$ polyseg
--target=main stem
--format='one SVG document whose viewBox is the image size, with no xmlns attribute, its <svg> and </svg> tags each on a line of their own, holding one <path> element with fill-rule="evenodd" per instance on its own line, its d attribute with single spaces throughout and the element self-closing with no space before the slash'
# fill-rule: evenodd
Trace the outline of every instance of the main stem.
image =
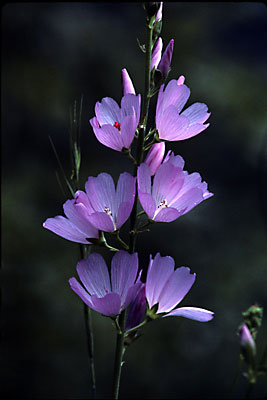
<svg viewBox="0 0 267 400">
<path fill-rule="evenodd" d="M 143 157 L 144 140 L 149 107 L 150 95 L 150 72 L 152 49 L 152 38 L 153 28 L 148 25 L 147 27 L 146 56 L 145 79 L 145 94 L 140 127 L 139 132 L 136 157 L 136 164 L 134 170 L 134 176 L 137 177 L 137 167 L 141 164 Z M 126 310 L 124 310 L 119 317 L 120 332 L 117 333 L 116 351 L 114 369 L 113 399 L 118 400 L 122 363 L 123 365 L 123 357 L 125 350 L 124 342 L 125 338 Z M 137 181 L 136 184 L 136 190 L 135 199 L 130 218 L 130 230 L 129 253 L 133 254 L 135 250 L 136 236 L 137 235 L 136 228 L 138 193 Z"/>
<path fill-rule="evenodd" d="M 94 354 L 94 342 L 92 324 L 92 315 L 91 310 L 84 302 L 83 305 L 83 310 L 85 326 L 87 343 L 88 356 L 89 360 L 90 369 L 91 385 L 91 389 L 92 399 L 96 399 L 96 379 L 95 375 Z M 80 248 L 81 256 L 84 260 L 86 254 L 85 247 L 81 243 Z"/>
</svg>

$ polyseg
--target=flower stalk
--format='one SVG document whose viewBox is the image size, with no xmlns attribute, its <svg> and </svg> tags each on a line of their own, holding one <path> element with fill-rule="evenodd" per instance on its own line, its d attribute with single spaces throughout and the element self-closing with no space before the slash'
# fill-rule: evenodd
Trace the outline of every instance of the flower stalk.
<svg viewBox="0 0 267 400">
<path fill-rule="evenodd" d="M 153 42 L 152 43 L 153 35 L 153 27 L 149 22 L 147 25 L 146 60 L 145 73 L 145 87 L 144 102 L 142 106 L 141 122 L 139 130 L 136 158 L 136 163 L 134 167 L 134 176 L 137 176 L 137 167 L 141 164 L 143 157 L 143 151 L 145 134 L 149 108 L 150 96 L 150 85 L 151 71 L 150 71 Z M 116 353 L 115 357 L 114 372 L 113 399 L 118 399 L 120 382 L 122 363 L 123 365 L 123 356 L 125 352 L 125 334 L 126 314 L 125 310 L 120 314 L 119 321 L 121 332 L 117 334 Z M 137 209 L 138 197 L 137 182 L 136 184 L 136 191 L 134 203 L 130 218 L 130 228 L 129 253 L 134 253 L 137 233 L 136 229 Z"/>
</svg>

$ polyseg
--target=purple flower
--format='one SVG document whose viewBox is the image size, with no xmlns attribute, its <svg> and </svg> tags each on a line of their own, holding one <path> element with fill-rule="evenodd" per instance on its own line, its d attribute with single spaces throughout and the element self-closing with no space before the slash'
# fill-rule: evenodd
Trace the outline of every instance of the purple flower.
<svg viewBox="0 0 267 400">
<path fill-rule="evenodd" d="M 43 227 L 68 240 L 75 242 L 87 244 L 91 244 L 88 238 L 98 238 L 99 234 L 98 229 L 91 224 L 89 220 L 89 215 L 93 210 L 87 197 L 85 193 L 81 191 L 77 191 L 75 194 L 75 199 L 67 200 L 63 205 L 64 212 L 66 217 L 61 216 L 57 216 L 53 218 L 49 218 L 43 223 Z"/>
<path fill-rule="evenodd" d="M 86 193 L 91 205 L 91 212 L 88 219 L 93 226 L 98 229 L 107 232 L 112 232 L 119 229 L 126 221 L 130 215 L 133 206 L 135 195 L 135 188 L 136 178 L 132 177 L 129 173 L 125 172 L 120 175 L 117 185 L 117 189 L 115 190 L 114 182 L 111 176 L 106 173 L 102 173 L 95 177 L 89 177 L 85 185 Z"/>
<path fill-rule="evenodd" d="M 95 106 L 95 111 L 96 117 L 89 120 L 92 127 L 96 137 L 100 143 L 117 151 L 122 151 L 123 148 L 128 149 L 132 142 L 139 122 L 140 114 L 140 108 L 141 96 L 130 93 L 133 89 L 130 84 L 128 79 L 128 87 L 124 86 L 123 90 L 129 92 L 123 96 L 121 102 L 121 109 L 116 101 L 108 97 L 103 98 L 101 102 L 97 102 Z"/>
<path fill-rule="evenodd" d="M 209 118 L 210 114 L 208 111 L 208 107 L 203 103 L 195 103 L 182 112 L 181 112 L 190 95 L 190 90 L 184 83 L 184 77 L 182 76 L 177 80 L 171 80 L 163 91 L 164 85 L 161 86 L 158 96 L 156 112 L 156 126 L 160 139 L 170 141 L 177 141 L 187 139 L 196 135 L 206 129 L 210 125 L 203 123 Z"/>
<path fill-rule="evenodd" d="M 195 206 L 213 195 L 207 189 L 207 183 L 201 180 L 201 176 L 197 173 L 188 174 L 188 171 L 183 171 L 184 161 L 181 156 L 175 156 L 168 152 L 167 156 L 156 172 L 152 188 L 151 185 L 151 175 L 149 166 L 143 163 L 139 166 L 137 176 L 139 197 L 142 207 L 150 219 L 159 222 L 170 222 L 190 211 Z"/>
<path fill-rule="evenodd" d="M 107 266 L 102 256 L 96 253 L 90 254 L 86 260 L 81 260 L 77 265 L 77 272 L 81 281 L 83 286 L 73 277 L 69 279 L 69 283 L 73 291 L 92 309 L 106 316 L 114 317 L 122 312 L 130 303 L 134 298 L 140 286 L 140 275 L 137 279 L 138 265 L 138 258 L 137 253 L 130 254 L 122 250 L 115 254 L 111 262 L 111 277 L 110 277 Z"/>
<path fill-rule="evenodd" d="M 126 323 L 126 331 L 127 331 L 135 327 L 140 324 L 143 320 L 145 315 L 146 307 L 145 287 L 145 283 L 144 285 L 140 280 L 139 284 L 139 288 L 137 292 L 135 297 L 129 307 Z"/>
<path fill-rule="evenodd" d="M 187 307 L 175 308 L 183 299 L 194 283 L 196 275 L 194 274 L 190 274 L 190 269 L 186 267 L 182 267 L 175 269 L 175 264 L 172 257 L 161 257 L 159 253 L 157 253 L 154 259 L 154 261 L 150 255 L 150 262 L 147 275 L 145 290 L 147 302 L 148 302 L 149 310 L 151 310 L 153 306 L 158 305 L 156 310 L 149 312 L 148 310 L 148 315 L 158 315 L 164 313 L 164 317 L 173 316 L 179 316 L 202 322 L 206 322 L 212 319 L 214 313 L 205 309 L 193 307 Z"/>
<path fill-rule="evenodd" d="M 150 170 L 150 173 L 153 177 L 161 164 L 165 153 L 165 142 L 161 142 L 159 143 L 155 143 L 150 149 L 144 161 L 145 164 L 149 166 Z"/>
<path fill-rule="evenodd" d="M 154 46 L 151 59 L 151 71 L 154 67 L 157 69 L 161 72 L 164 79 L 166 78 L 169 71 L 170 66 L 173 52 L 174 41 L 172 38 L 168 44 L 163 54 L 163 56 L 161 56 L 162 52 L 162 49 L 163 45 L 161 37 L 159 37 Z"/>
<path fill-rule="evenodd" d="M 126 69 L 122 69 L 122 85 L 123 93 L 124 97 L 126 94 L 136 94 L 135 91 L 133 84 L 128 73 Z"/>
</svg>

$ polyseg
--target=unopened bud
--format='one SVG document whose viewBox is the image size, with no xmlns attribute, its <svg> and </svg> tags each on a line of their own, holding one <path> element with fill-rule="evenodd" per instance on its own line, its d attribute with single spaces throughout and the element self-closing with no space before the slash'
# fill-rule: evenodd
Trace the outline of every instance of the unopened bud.
<svg viewBox="0 0 267 400">
<path fill-rule="evenodd" d="M 163 38 L 159 37 L 154 46 L 151 58 L 151 71 L 154 67 L 157 68 L 159 63 L 160 63 L 162 53 L 162 49 L 163 45 L 162 39 Z"/>
<path fill-rule="evenodd" d="M 166 48 L 158 65 L 158 70 L 160 70 L 164 79 L 167 77 L 170 68 L 172 57 L 174 44 L 174 40 L 172 38 L 168 44 Z"/>
<path fill-rule="evenodd" d="M 126 69 L 122 69 L 122 84 L 123 96 L 125 96 L 127 94 L 136 94 L 133 84 Z"/>
<path fill-rule="evenodd" d="M 165 142 L 161 142 L 153 145 L 150 149 L 144 161 L 145 164 L 149 166 L 150 170 L 151 176 L 154 176 L 162 162 L 165 152 Z"/>
<path fill-rule="evenodd" d="M 245 360 L 249 365 L 253 366 L 255 362 L 256 350 L 256 346 L 251 334 L 251 333 L 246 324 L 243 324 L 240 330 L 240 338 L 241 350 L 243 357 L 244 355 Z"/>
</svg>

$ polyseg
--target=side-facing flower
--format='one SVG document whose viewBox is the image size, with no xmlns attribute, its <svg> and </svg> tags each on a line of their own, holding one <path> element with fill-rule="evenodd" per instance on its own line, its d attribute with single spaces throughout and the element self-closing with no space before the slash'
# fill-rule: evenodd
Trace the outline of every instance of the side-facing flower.
<svg viewBox="0 0 267 400">
<path fill-rule="evenodd" d="M 209 123 L 205 124 L 204 123 L 210 116 L 207 105 L 199 102 L 195 103 L 182 112 L 181 112 L 187 101 L 190 95 L 190 90 L 184 83 L 185 78 L 182 76 L 177 80 L 171 80 L 163 90 L 164 86 L 163 84 L 159 91 L 156 110 L 156 127 L 158 131 L 158 135 L 160 139 L 168 141 L 177 141 L 190 138 L 205 130 L 209 125 Z"/>
<path fill-rule="evenodd" d="M 93 238 L 98 238 L 99 234 L 98 229 L 91 224 L 89 220 L 89 215 L 93 210 L 87 197 L 85 193 L 81 191 L 77 191 L 75 194 L 75 199 L 67 200 L 63 205 L 64 212 L 66 217 L 61 216 L 57 216 L 53 218 L 49 218 L 43 223 L 43 227 L 68 240 L 75 242 L 86 244 L 92 244 L 88 239 Z"/>
<path fill-rule="evenodd" d="M 133 206 L 135 195 L 135 188 L 136 178 L 132 177 L 129 173 L 125 172 L 120 175 L 117 185 L 117 189 L 115 189 L 113 178 L 108 173 L 102 173 L 95 177 L 89 177 L 85 185 L 86 193 L 91 205 L 91 212 L 88 219 L 94 227 L 105 232 L 112 232 L 119 229 L 126 221 L 130 215 Z"/>
<path fill-rule="evenodd" d="M 152 318 L 160 317 L 163 313 L 163 317 L 174 316 L 183 317 L 202 322 L 210 321 L 213 317 L 214 313 L 205 309 L 193 307 L 186 307 L 176 308 L 191 288 L 195 280 L 196 276 L 195 274 L 190 274 L 190 269 L 186 267 L 182 267 L 175 269 L 175 263 L 173 258 L 169 256 L 161 257 L 158 252 L 153 260 L 151 255 L 147 276 L 145 290 L 146 297 L 148 304 L 148 315 Z"/>
<path fill-rule="evenodd" d="M 180 156 L 176 156 L 168 153 L 165 159 L 155 174 L 153 185 L 151 185 L 151 173 L 148 165 L 142 163 L 138 168 L 137 176 L 139 197 L 142 207 L 150 219 L 159 222 L 170 222 L 185 214 L 198 204 L 214 195 L 208 191 L 206 182 L 202 181 L 201 176 L 197 173 L 188 174 L 188 172 L 183 170 L 184 166 L 184 159 Z"/>
<path fill-rule="evenodd" d="M 95 135 L 99 142 L 108 147 L 118 151 L 129 148 L 133 140 L 140 118 L 140 108 L 141 96 L 132 93 L 133 87 L 129 86 L 123 90 L 129 92 L 123 96 L 121 102 L 121 106 L 120 108 L 116 101 L 108 97 L 103 98 L 101 102 L 97 102 L 95 106 L 95 112 L 96 116 L 89 120 Z"/>
<path fill-rule="evenodd" d="M 81 260 L 77 265 L 77 272 L 81 281 L 83 286 L 79 283 L 75 277 L 69 278 L 69 283 L 73 291 L 92 309 L 106 316 L 112 317 L 121 313 L 130 303 L 134 298 L 140 286 L 140 273 L 137 279 L 138 265 L 138 258 L 137 253 L 130 254 L 122 249 L 113 256 L 111 263 L 111 277 L 109 274 L 107 266 L 102 256 L 96 253 L 90 254 L 86 260 Z"/>
</svg>

